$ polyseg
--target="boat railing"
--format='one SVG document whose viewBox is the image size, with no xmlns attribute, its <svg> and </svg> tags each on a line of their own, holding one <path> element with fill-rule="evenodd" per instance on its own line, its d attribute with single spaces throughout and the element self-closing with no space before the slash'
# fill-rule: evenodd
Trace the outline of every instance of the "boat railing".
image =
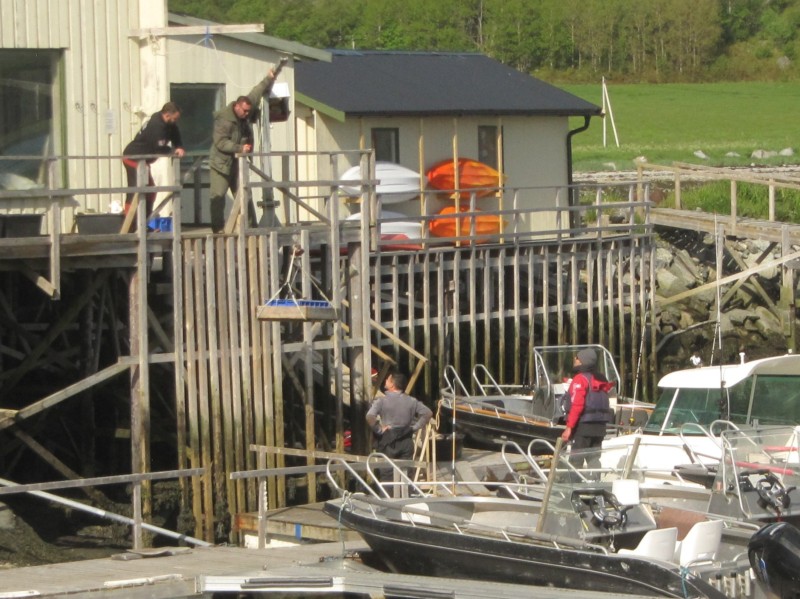
<svg viewBox="0 0 800 599">
<path fill-rule="evenodd" d="M 469 531 L 485 531 L 503 536 L 507 541 L 512 541 L 516 538 L 524 538 L 550 544 L 557 548 L 565 547 L 595 551 L 608 555 L 608 550 L 604 547 L 578 539 L 547 533 L 537 532 L 533 523 L 531 527 L 514 525 L 506 526 L 499 526 L 484 522 L 476 522 L 466 518 L 432 510 L 423 503 L 399 503 L 395 500 L 385 499 L 373 496 L 358 496 L 348 495 L 342 503 L 342 510 L 349 506 L 355 508 L 357 503 L 365 503 L 372 516 L 379 517 L 376 508 L 383 508 L 389 510 L 396 510 L 401 514 L 401 518 L 411 526 L 453 527 L 459 534 L 465 534 Z"/>
<path fill-rule="evenodd" d="M 490 396 L 484 397 L 456 396 L 448 397 L 443 393 L 442 399 L 454 412 L 456 408 L 455 402 L 459 400 L 459 409 L 464 409 L 472 413 L 486 415 L 494 414 L 498 418 L 509 412 L 505 409 L 485 401 Z M 514 411 L 513 416 L 521 422 L 528 424 L 539 424 L 546 423 L 553 427 L 553 422 L 545 417 L 528 416 Z"/>
<path fill-rule="evenodd" d="M 407 496 L 411 494 L 421 496 L 430 494 L 429 488 L 433 485 L 440 486 L 447 492 L 446 487 L 433 482 L 416 484 L 406 473 L 406 467 L 413 467 L 414 462 L 410 460 L 393 460 L 384 454 L 375 452 L 367 457 L 366 462 L 355 464 L 343 458 L 330 458 L 327 463 L 326 470 L 326 475 L 334 489 L 340 495 L 344 495 L 346 490 L 341 487 L 334 473 L 343 470 L 352 477 L 351 480 L 364 492 L 375 497 L 382 496 L 389 499 L 392 495 L 390 491 L 395 492 L 397 496 Z M 366 473 L 366 479 L 358 473 L 362 468 Z"/>
<path fill-rule="evenodd" d="M 514 478 L 517 479 L 518 475 L 517 469 L 510 461 L 507 450 L 511 449 L 515 450 L 518 455 L 521 455 L 540 482 L 547 483 L 547 474 L 539 465 L 534 457 L 530 453 L 530 445 L 527 452 L 523 451 L 519 444 L 514 441 L 507 440 L 502 444 L 501 451 L 501 458 Z"/>
<path fill-rule="evenodd" d="M 446 387 L 452 394 L 455 397 L 460 391 L 462 395 L 466 396 L 470 395 L 455 369 L 452 365 L 445 365 L 443 376 L 445 381 Z"/>
<path fill-rule="evenodd" d="M 715 420 L 706 428 L 698 422 L 684 422 L 678 430 L 678 434 L 685 449 L 693 463 L 698 464 L 705 464 L 702 458 L 706 458 L 706 461 L 718 462 L 722 451 L 722 442 L 721 435 L 724 430 L 739 430 L 739 427 L 727 420 Z M 693 431 L 698 432 L 712 442 L 721 452 L 716 455 L 712 455 L 698 451 L 692 448 L 693 443 L 689 442 L 687 436 Z M 717 429 L 721 429 L 719 433 L 715 435 L 714 433 Z"/>
<path fill-rule="evenodd" d="M 484 364 L 476 364 L 473 369 L 472 376 L 482 396 L 495 395 L 507 395 L 509 392 L 514 393 L 519 393 L 527 389 L 526 385 L 514 384 L 501 384 L 496 381 Z"/>
</svg>

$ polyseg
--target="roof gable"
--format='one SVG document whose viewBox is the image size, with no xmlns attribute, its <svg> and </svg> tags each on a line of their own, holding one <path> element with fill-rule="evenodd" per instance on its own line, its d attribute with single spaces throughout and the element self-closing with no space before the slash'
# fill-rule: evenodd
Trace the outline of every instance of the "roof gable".
<svg viewBox="0 0 800 599">
<path fill-rule="evenodd" d="M 466 53 L 351 51 L 333 50 L 331 63 L 299 62 L 296 66 L 296 90 L 303 96 L 349 115 L 357 116 L 450 115 L 548 115 L 569 116 L 600 115 L 600 108 L 575 96 L 481 54 Z"/>
<path fill-rule="evenodd" d="M 292 55 L 297 58 L 330 61 L 330 53 L 295 42 L 259 33 L 224 33 L 218 35 L 238 40 L 259 46 L 265 47 Z M 211 21 L 174 13 L 168 13 L 168 23 L 178 25 L 216 25 L 217 23 Z"/>
</svg>

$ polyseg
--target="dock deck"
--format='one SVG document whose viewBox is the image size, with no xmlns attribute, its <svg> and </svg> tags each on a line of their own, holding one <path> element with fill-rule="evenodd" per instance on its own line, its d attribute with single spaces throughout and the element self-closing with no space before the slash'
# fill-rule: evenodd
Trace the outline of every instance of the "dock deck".
<svg viewBox="0 0 800 599">
<path fill-rule="evenodd" d="M 246 592 L 268 595 L 303 597 L 311 595 L 341 597 L 345 593 L 374 597 L 518 598 L 531 595 L 531 587 L 499 583 L 391 574 L 371 569 L 351 556 L 368 549 L 363 541 L 301 545 L 259 550 L 228 547 L 181 549 L 177 554 L 126 560 L 110 558 L 0 570 L 0 599 L 27 597 L 68 597 L 72 599 L 163 599 L 212 594 L 216 596 Z M 574 590 L 536 588 L 536 596 L 542 599 L 565 599 L 576 594 Z M 590 599 L 609 599 L 618 595 L 604 593 L 581 592 L 581 596 Z"/>
</svg>

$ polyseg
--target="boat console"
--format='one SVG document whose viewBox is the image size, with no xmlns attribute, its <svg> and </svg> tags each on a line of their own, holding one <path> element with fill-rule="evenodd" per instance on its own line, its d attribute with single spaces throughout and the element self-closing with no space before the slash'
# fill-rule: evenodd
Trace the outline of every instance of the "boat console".
<svg viewBox="0 0 800 599">
<path fill-rule="evenodd" d="M 639 503 L 625 505 L 607 488 L 597 486 L 575 489 L 570 496 L 570 501 L 575 512 L 582 521 L 585 541 L 602 545 L 604 540 L 612 541 L 615 546 L 630 548 L 635 547 L 647 532 L 657 527 L 655 520 L 646 507 Z"/>
</svg>

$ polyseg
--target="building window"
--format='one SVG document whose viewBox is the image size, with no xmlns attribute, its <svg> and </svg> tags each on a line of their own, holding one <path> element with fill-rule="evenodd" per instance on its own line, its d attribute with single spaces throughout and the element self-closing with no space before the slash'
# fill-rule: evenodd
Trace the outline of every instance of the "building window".
<svg viewBox="0 0 800 599">
<path fill-rule="evenodd" d="M 498 165 L 498 126 L 478 126 L 478 160 L 481 162 L 499 170 Z"/>
<path fill-rule="evenodd" d="M 27 50 L 0 50 L 0 156 L 34 156 L 63 155 L 60 121 L 57 78 L 60 55 L 59 51 Z M 41 168 L 43 160 L 37 159 L 0 160 L 0 188 L 11 189 L 23 189 L 34 185 L 39 186 L 45 183 L 42 179 L 47 169 Z"/>
<path fill-rule="evenodd" d="M 208 151 L 211 146 L 213 130 L 214 113 L 224 106 L 224 84 L 172 84 L 170 90 L 171 100 L 177 103 L 181 110 L 181 118 L 179 124 L 183 144 L 186 151 Z"/>
<path fill-rule="evenodd" d="M 372 128 L 372 146 L 375 152 L 375 160 L 395 163 L 399 164 L 400 159 L 399 154 L 399 128 Z"/>
</svg>

